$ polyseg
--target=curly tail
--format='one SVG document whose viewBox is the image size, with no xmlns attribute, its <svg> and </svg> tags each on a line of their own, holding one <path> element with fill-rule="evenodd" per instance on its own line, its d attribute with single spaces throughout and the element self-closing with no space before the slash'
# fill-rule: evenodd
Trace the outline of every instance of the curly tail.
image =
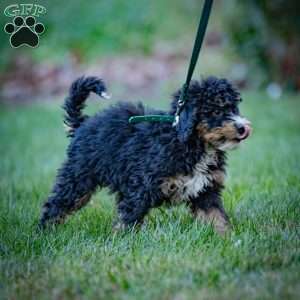
<svg viewBox="0 0 300 300">
<path fill-rule="evenodd" d="M 82 110 L 84 109 L 85 105 L 85 101 L 88 97 L 90 92 L 93 92 L 100 96 L 104 98 L 109 98 L 106 92 L 106 88 L 102 80 L 96 77 L 81 77 L 72 83 L 69 92 L 69 94 L 64 103 L 63 108 L 66 113 L 64 118 L 64 122 L 66 129 L 68 137 L 73 137 L 76 129 L 80 127 L 81 123 L 89 117 L 82 114 Z"/>
</svg>

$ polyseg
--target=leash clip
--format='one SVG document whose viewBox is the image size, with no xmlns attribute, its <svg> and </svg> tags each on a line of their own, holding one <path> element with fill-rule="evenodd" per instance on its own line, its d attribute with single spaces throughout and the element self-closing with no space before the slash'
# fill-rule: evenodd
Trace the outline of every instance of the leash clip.
<svg viewBox="0 0 300 300">
<path fill-rule="evenodd" d="M 172 126 L 175 127 L 178 125 L 179 121 L 179 115 L 175 115 L 175 118 L 173 123 Z"/>
<path fill-rule="evenodd" d="M 176 112 L 174 117 L 174 121 L 172 125 L 174 127 L 178 125 L 180 117 L 180 113 L 184 105 L 184 100 L 183 102 L 182 96 L 178 101 L 177 103 L 177 107 Z"/>
</svg>

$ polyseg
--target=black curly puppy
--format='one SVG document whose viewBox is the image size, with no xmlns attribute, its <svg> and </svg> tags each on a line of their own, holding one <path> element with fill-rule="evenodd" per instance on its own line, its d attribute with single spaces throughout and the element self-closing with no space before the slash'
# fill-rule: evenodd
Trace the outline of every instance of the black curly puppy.
<svg viewBox="0 0 300 300">
<path fill-rule="evenodd" d="M 119 219 L 118 225 L 129 226 L 140 224 L 150 209 L 166 203 L 173 204 L 183 202 L 187 204 L 196 218 L 212 223 L 217 231 L 222 234 L 229 226 L 229 221 L 222 204 L 221 193 L 224 185 L 226 150 L 232 149 L 249 136 L 251 130 L 249 121 L 239 115 L 238 105 L 241 100 L 240 95 L 227 80 L 211 77 L 201 82 L 193 81 L 188 91 L 186 104 L 180 116 L 180 120 L 176 128 L 170 123 L 143 123 L 129 124 L 128 119 L 132 116 L 150 114 L 174 114 L 180 92 L 176 93 L 169 112 L 145 109 L 142 104 L 120 103 L 101 112 L 92 117 L 84 116 L 81 112 L 84 107 L 84 102 L 91 91 L 104 97 L 106 89 L 102 81 L 94 77 L 79 78 L 72 84 L 69 95 L 65 102 L 64 108 L 66 112 L 65 123 L 69 129 L 71 141 L 67 151 L 67 159 L 59 170 L 52 192 L 44 205 L 40 224 L 43 228 L 48 223 L 59 223 L 68 215 L 84 206 L 98 187 L 107 187 L 116 194 Z"/>
</svg>

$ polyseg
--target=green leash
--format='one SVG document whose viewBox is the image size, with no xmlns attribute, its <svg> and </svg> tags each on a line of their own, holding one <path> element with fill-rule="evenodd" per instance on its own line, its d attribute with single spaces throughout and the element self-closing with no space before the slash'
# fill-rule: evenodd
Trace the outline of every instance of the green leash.
<svg viewBox="0 0 300 300">
<path fill-rule="evenodd" d="M 173 123 L 174 121 L 174 116 L 170 115 L 146 115 L 142 116 L 133 116 L 129 118 L 129 123 L 137 123 L 146 121 L 149 122 L 169 122 Z"/>
<path fill-rule="evenodd" d="M 150 122 L 168 122 L 172 123 L 175 127 L 178 123 L 180 114 L 186 102 L 186 96 L 190 83 L 199 55 L 204 38 L 212 6 L 214 0 L 205 0 L 204 6 L 203 8 L 201 17 L 198 28 L 195 41 L 191 58 L 187 75 L 186 80 L 181 90 L 181 93 L 178 101 L 177 106 L 176 112 L 174 116 L 170 115 L 154 115 L 134 116 L 129 118 L 129 123 Z"/>
</svg>

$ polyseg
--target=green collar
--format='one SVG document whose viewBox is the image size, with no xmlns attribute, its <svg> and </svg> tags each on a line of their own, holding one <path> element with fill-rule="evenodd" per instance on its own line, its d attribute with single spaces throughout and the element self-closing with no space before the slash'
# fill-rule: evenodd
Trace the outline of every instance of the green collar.
<svg viewBox="0 0 300 300">
<path fill-rule="evenodd" d="M 130 124 L 142 122 L 168 122 L 173 123 L 175 119 L 175 117 L 171 115 L 145 115 L 143 116 L 133 116 L 129 118 L 129 122 Z"/>
</svg>

